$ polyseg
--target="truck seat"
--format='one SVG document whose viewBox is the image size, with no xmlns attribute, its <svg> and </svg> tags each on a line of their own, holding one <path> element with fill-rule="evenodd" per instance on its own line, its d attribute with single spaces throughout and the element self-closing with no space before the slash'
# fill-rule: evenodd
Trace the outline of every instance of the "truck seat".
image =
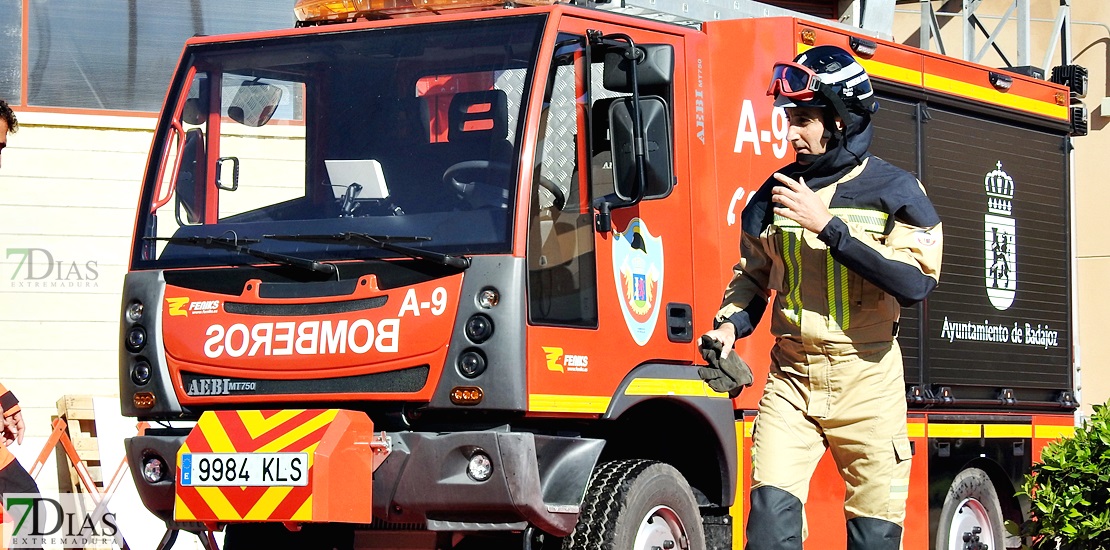
<svg viewBox="0 0 1110 550">
<path fill-rule="evenodd" d="M 448 114 L 448 141 L 453 147 L 453 157 L 459 161 L 472 160 L 487 160 L 497 162 L 508 163 L 512 155 L 512 145 L 507 139 L 508 120 L 507 99 L 505 92 L 501 90 L 487 90 L 485 91 L 459 92 L 452 97 Z"/>
<path fill-rule="evenodd" d="M 448 140 L 445 147 L 441 147 L 446 173 L 451 167 L 466 163 L 470 164 L 466 168 L 452 174 L 453 184 L 461 197 L 473 206 L 498 206 L 505 209 L 508 203 L 513 151 L 513 144 L 507 140 L 508 119 L 507 98 L 503 90 L 494 90 L 459 92 L 452 97 L 448 112 Z"/>
</svg>

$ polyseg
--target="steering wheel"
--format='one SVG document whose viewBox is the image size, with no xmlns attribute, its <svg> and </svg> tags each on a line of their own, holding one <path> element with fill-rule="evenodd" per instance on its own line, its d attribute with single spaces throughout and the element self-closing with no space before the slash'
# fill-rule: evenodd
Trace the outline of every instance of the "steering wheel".
<svg viewBox="0 0 1110 550">
<path fill-rule="evenodd" d="M 493 161 L 474 160 L 460 162 L 450 166 L 444 173 L 443 182 L 456 191 L 461 197 L 467 197 L 476 193 L 476 187 L 481 184 L 489 185 L 503 189 L 505 188 L 490 182 L 505 182 L 509 180 L 510 168 L 509 164 Z M 551 193 L 553 200 L 553 205 L 557 210 L 562 210 L 566 203 L 566 194 L 558 185 L 543 177 L 538 177 L 537 181 L 539 186 Z"/>
<path fill-rule="evenodd" d="M 558 210 L 562 210 L 566 203 L 566 195 L 562 188 L 555 183 L 541 176 L 537 175 L 535 182 L 542 188 L 549 192 L 553 198 L 552 206 Z"/>
<path fill-rule="evenodd" d="M 473 192 L 475 183 L 483 183 L 490 185 L 497 181 L 507 182 L 511 167 L 505 163 L 482 160 L 472 160 L 457 163 L 447 168 L 443 175 L 443 182 L 463 196 L 469 195 Z"/>
</svg>

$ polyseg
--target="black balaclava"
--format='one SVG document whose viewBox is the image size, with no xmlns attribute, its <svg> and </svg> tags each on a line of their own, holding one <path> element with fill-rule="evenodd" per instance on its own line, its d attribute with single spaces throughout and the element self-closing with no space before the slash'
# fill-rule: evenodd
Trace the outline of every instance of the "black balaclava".
<svg viewBox="0 0 1110 550">
<path fill-rule="evenodd" d="M 826 152 L 820 155 L 813 155 L 810 164 L 803 165 L 796 161 L 776 171 L 796 180 L 801 178 L 810 189 L 817 190 L 837 181 L 854 168 L 861 164 L 868 155 L 873 135 L 870 113 L 856 109 L 850 109 L 837 113 L 833 106 L 822 107 L 824 124 L 831 135 L 827 143 Z M 773 219 L 773 208 L 771 202 L 771 191 L 774 186 L 783 185 L 772 177 L 757 191 L 745 209 L 742 223 L 744 231 L 758 236 Z M 837 130 L 834 118 L 838 113 L 846 125 L 843 131 Z"/>
<path fill-rule="evenodd" d="M 850 110 L 837 114 L 832 107 L 824 107 L 822 111 L 824 116 L 823 121 L 827 132 L 831 134 L 827 143 L 826 152 L 820 155 L 807 155 L 810 164 L 801 164 L 797 161 L 783 168 L 781 172 L 795 179 L 803 178 L 809 188 L 816 190 L 836 181 L 853 168 L 859 165 L 868 154 L 873 135 L 873 128 L 869 113 Z M 836 128 L 834 117 L 839 114 L 845 126 L 842 131 Z"/>
</svg>

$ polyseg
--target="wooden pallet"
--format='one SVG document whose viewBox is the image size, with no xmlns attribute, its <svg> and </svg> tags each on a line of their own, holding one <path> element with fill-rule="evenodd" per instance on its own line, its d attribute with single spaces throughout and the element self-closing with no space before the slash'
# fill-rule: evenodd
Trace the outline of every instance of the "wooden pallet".
<svg viewBox="0 0 1110 550">
<path fill-rule="evenodd" d="M 103 489 L 104 481 L 94 416 L 92 396 L 80 395 L 65 395 L 57 401 L 58 418 L 65 420 L 67 424 L 67 434 L 98 489 Z M 59 446 L 55 450 L 58 473 L 59 490 L 63 492 L 84 492 L 77 471 L 64 450 Z"/>
</svg>

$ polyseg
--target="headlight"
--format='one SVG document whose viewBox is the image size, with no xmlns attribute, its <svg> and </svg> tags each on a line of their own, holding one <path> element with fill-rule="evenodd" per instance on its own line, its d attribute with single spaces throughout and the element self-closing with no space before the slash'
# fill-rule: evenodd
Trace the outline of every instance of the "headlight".
<svg viewBox="0 0 1110 550">
<path fill-rule="evenodd" d="M 132 352 L 138 352 L 146 345 L 146 334 L 145 329 L 141 326 L 136 325 L 129 330 L 126 336 L 126 347 Z"/>
<path fill-rule="evenodd" d="M 142 473 L 144 479 L 150 483 L 156 483 L 163 480 L 167 471 L 166 465 L 162 458 L 157 456 L 146 457 L 143 462 Z"/>
<path fill-rule="evenodd" d="M 126 310 L 126 316 L 129 321 L 134 323 L 140 321 L 142 317 L 144 309 L 142 302 L 134 301 L 129 304 Z"/>
<path fill-rule="evenodd" d="M 489 339 L 492 335 L 494 331 L 494 326 L 491 318 L 483 314 L 474 314 L 466 322 L 464 330 L 466 337 L 474 343 L 479 344 Z"/>
<path fill-rule="evenodd" d="M 131 370 L 131 378 L 134 383 L 139 386 L 143 386 L 149 382 L 152 374 L 152 369 L 150 363 L 144 360 L 140 360 L 134 364 Z"/>
<path fill-rule="evenodd" d="M 480 450 L 474 452 L 467 464 L 467 475 L 472 479 L 479 482 L 487 481 L 491 476 L 493 472 L 492 462 L 489 456 Z"/>
<path fill-rule="evenodd" d="M 477 299 L 478 305 L 484 309 L 490 309 L 498 305 L 500 298 L 499 292 L 494 287 L 482 289 L 478 294 Z"/>
<path fill-rule="evenodd" d="M 460 373 L 467 378 L 475 378 L 480 375 L 485 371 L 487 366 L 486 359 L 482 353 L 476 349 L 470 349 L 465 351 L 458 357 L 457 364 Z"/>
</svg>

